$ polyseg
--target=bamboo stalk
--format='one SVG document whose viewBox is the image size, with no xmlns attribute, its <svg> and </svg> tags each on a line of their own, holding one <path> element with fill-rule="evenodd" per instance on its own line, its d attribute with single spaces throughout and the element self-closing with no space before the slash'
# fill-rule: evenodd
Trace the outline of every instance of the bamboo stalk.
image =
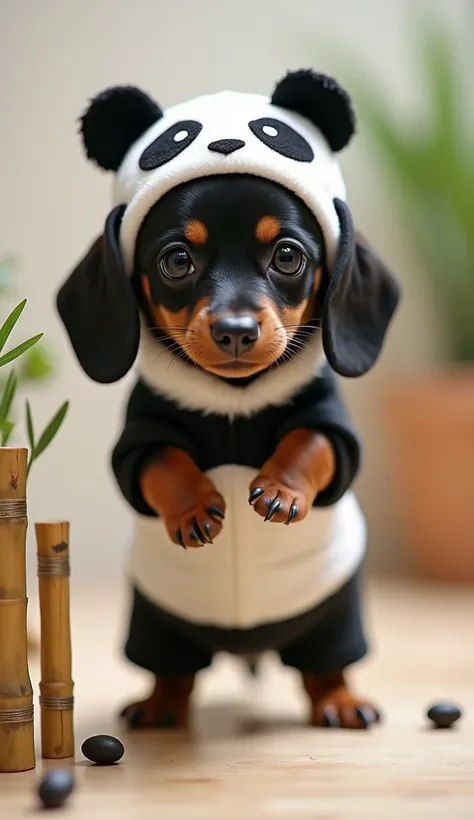
<svg viewBox="0 0 474 820">
<path fill-rule="evenodd" d="M 37 548 L 41 635 L 41 670 L 40 693 L 42 758 L 60 759 L 74 756 L 74 707 L 72 671 L 69 580 L 70 571 L 69 558 L 69 521 L 39 522 L 35 524 Z"/>
<path fill-rule="evenodd" d="M 19 772 L 35 768 L 34 721 L 33 694 L 28 665 L 27 638 L 26 543 L 27 525 L 26 484 L 27 448 L 1 447 L 0 452 L 0 772 Z"/>
</svg>

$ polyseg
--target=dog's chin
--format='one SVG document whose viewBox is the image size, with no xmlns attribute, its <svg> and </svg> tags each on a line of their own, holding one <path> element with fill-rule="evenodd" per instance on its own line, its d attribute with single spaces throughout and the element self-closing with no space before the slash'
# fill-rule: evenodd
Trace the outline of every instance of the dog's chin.
<svg viewBox="0 0 474 820">
<path fill-rule="evenodd" d="M 274 364 L 274 360 L 258 363 L 251 363 L 244 360 L 229 360 L 231 361 L 218 363 L 204 362 L 194 362 L 205 371 L 222 378 L 233 379 L 248 379 L 268 369 Z"/>
<path fill-rule="evenodd" d="M 281 362 L 282 357 L 286 356 L 288 340 L 279 339 L 277 344 L 273 339 L 271 344 L 257 345 L 249 354 L 236 358 L 220 354 L 216 346 L 189 344 L 186 353 L 190 360 L 201 369 L 222 379 L 235 380 L 249 380 L 270 369 Z"/>
</svg>

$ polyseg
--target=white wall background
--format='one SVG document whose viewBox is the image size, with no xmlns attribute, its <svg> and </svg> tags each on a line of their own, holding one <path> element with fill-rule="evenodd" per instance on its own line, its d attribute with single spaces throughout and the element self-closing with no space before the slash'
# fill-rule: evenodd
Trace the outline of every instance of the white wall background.
<svg viewBox="0 0 474 820">
<path fill-rule="evenodd" d="M 413 81 L 413 52 L 410 39 L 411 15 L 421 4 L 415 0 L 243 0 L 233 3 L 223 0 L 40 0 L 0 0 L 0 60 L 1 142 L 0 163 L 0 250 L 20 253 L 22 268 L 18 299 L 26 295 L 30 301 L 17 336 L 42 329 L 60 356 L 60 371 L 53 384 L 30 397 L 40 427 L 66 397 L 71 401 L 70 415 L 60 437 L 31 472 L 29 519 L 70 518 L 75 579 L 120 572 L 131 526 L 130 514 L 114 486 L 107 460 L 120 426 L 122 409 L 131 378 L 116 386 L 100 387 L 85 378 L 72 355 L 54 308 L 54 292 L 73 264 L 100 231 L 109 207 L 109 178 L 84 161 L 75 123 L 90 96 L 110 85 L 129 82 L 143 86 L 165 106 L 191 96 L 225 87 L 269 93 L 275 79 L 289 69 L 311 64 L 318 69 L 336 72 L 339 60 L 352 53 L 370 67 L 396 106 L 423 106 L 419 88 Z M 416 367 L 436 356 L 441 341 L 430 292 L 405 244 L 402 227 L 390 206 L 386 185 L 378 176 L 362 135 L 343 157 L 350 198 L 358 223 L 392 265 L 404 283 L 405 301 L 379 367 L 362 381 L 345 385 L 346 395 L 366 443 L 366 468 L 358 484 L 361 501 L 369 518 L 371 557 L 374 566 L 396 567 L 400 551 L 387 462 L 387 443 L 375 403 L 379 387 L 395 370 Z M 456 31 L 462 31 L 467 3 L 460 0 L 431 0 L 428 7 L 439 12 Z M 34 554 L 33 533 L 30 525 L 30 565 Z"/>
</svg>

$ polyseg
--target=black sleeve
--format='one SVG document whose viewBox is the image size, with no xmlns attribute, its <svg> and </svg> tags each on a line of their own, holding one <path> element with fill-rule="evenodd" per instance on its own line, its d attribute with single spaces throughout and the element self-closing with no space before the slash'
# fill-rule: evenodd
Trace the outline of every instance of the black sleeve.
<svg viewBox="0 0 474 820">
<path fill-rule="evenodd" d="M 168 446 L 173 446 L 188 452 L 191 457 L 196 458 L 195 452 L 187 436 L 179 429 L 178 414 L 172 412 L 166 401 L 151 392 L 140 380 L 135 386 L 130 396 L 126 410 L 124 429 L 112 452 L 111 461 L 112 470 L 122 494 L 135 511 L 142 515 L 157 516 L 143 498 L 139 484 L 139 477 L 146 464 L 156 459 L 162 449 Z"/>
<path fill-rule="evenodd" d="M 279 430 L 279 439 L 295 429 L 304 428 L 318 431 L 325 435 L 331 443 L 335 452 L 336 470 L 333 480 L 315 499 L 315 506 L 329 506 L 339 500 L 352 484 L 360 469 L 361 457 L 361 444 L 339 390 L 336 378 L 327 364 L 318 378 L 313 381 L 295 400 L 292 413 Z"/>
</svg>

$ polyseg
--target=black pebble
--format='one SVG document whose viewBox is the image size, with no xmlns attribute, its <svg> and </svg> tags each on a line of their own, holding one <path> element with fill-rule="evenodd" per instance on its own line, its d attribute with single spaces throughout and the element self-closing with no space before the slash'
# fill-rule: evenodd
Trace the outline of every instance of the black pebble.
<svg viewBox="0 0 474 820">
<path fill-rule="evenodd" d="M 450 728 L 461 717 L 462 713 L 459 707 L 451 703 L 435 703 L 427 710 L 427 717 L 435 724 L 436 728 Z"/>
<path fill-rule="evenodd" d="M 87 738 L 83 743 L 81 749 L 84 756 L 93 762 L 102 765 L 110 765 L 119 761 L 122 757 L 125 751 L 124 747 L 120 740 L 108 735 L 97 735 Z"/>
<path fill-rule="evenodd" d="M 68 769 L 52 769 L 44 775 L 38 788 L 38 795 L 45 808 L 54 808 L 62 806 L 73 790 L 74 786 L 74 776 Z"/>
</svg>

